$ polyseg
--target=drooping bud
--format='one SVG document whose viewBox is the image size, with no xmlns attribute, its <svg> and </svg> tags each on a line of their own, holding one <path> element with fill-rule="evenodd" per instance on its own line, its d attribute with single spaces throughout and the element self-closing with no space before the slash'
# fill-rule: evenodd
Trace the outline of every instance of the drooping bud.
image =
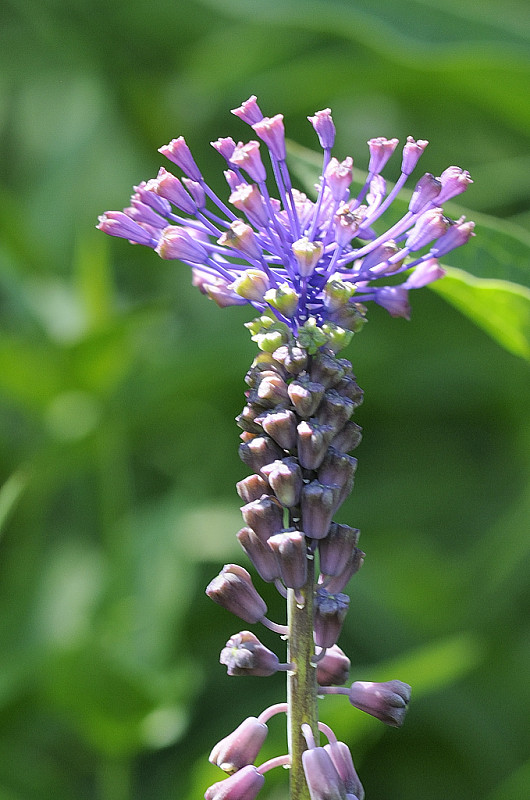
<svg viewBox="0 0 530 800">
<path fill-rule="evenodd" d="M 297 440 L 296 419 L 295 414 L 291 411 L 287 409 L 281 409 L 276 411 L 272 411 L 261 417 L 259 419 L 264 431 L 282 448 L 286 450 L 290 450 L 294 448 Z"/>
<path fill-rule="evenodd" d="M 335 594 L 342 592 L 353 575 L 357 573 L 364 562 L 365 553 L 360 549 L 355 547 L 344 567 L 343 571 L 336 576 L 326 581 L 325 587 L 330 593 Z"/>
<path fill-rule="evenodd" d="M 229 198 L 229 202 L 239 210 L 245 213 L 248 219 L 259 227 L 265 227 L 269 224 L 269 219 L 266 207 L 262 196 L 256 184 L 245 184 L 239 183 Z"/>
<path fill-rule="evenodd" d="M 241 566 L 234 564 L 229 564 L 224 566 L 220 574 L 212 580 L 206 589 L 206 594 L 214 601 L 248 623 L 255 623 L 260 621 L 265 615 L 267 611 L 267 606 L 254 587 L 250 574 Z"/>
<path fill-rule="evenodd" d="M 322 384 L 327 389 L 335 386 L 341 380 L 344 375 L 344 369 L 339 359 L 321 351 L 315 355 L 311 362 L 310 374 L 311 380 Z"/>
<path fill-rule="evenodd" d="M 301 532 L 293 529 L 282 532 L 273 536 L 268 540 L 268 544 L 276 556 L 278 563 L 282 580 L 287 588 L 296 589 L 300 588 L 306 583 L 307 577 L 307 547 L 304 534 Z"/>
<path fill-rule="evenodd" d="M 318 646 L 326 648 L 330 647 L 337 642 L 349 605 L 350 599 L 347 595 L 342 593 L 336 594 L 330 594 L 326 589 L 318 589 L 315 596 L 315 609 L 314 628 L 315 642 Z"/>
<path fill-rule="evenodd" d="M 288 373 L 293 375 L 297 375 L 305 369 L 307 365 L 307 355 L 305 351 L 296 345 L 288 344 L 281 347 L 273 353 L 273 356 L 276 361 L 280 362 Z"/>
<path fill-rule="evenodd" d="M 440 258 L 452 250 L 465 244 L 474 234 L 475 223 L 471 221 L 464 223 L 464 216 L 454 224 L 450 226 L 446 232 L 435 243 L 430 251 L 434 257 Z"/>
<path fill-rule="evenodd" d="M 354 682 L 351 687 L 349 693 L 350 702 L 357 708 L 377 718 L 386 724 L 395 727 L 400 727 L 403 723 L 410 699 L 411 691 L 410 686 L 398 680 L 394 680 L 383 683 L 365 682 Z"/>
<path fill-rule="evenodd" d="M 255 472 L 259 473 L 262 467 L 269 463 L 282 457 L 282 451 L 270 437 L 266 436 L 258 436 L 248 442 L 242 443 L 239 448 L 239 455 L 242 461 Z"/>
<path fill-rule="evenodd" d="M 253 529 L 263 542 L 283 528 L 283 517 L 284 509 L 275 497 L 266 496 L 246 504 L 241 509 L 242 515 L 246 524 Z"/>
<path fill-rule="evenodd" d="M 335 433 L 340 430 L 351 416 L 355 406 L 354 402 L 347 397 L 338 393 L 336 389 L 327 389 L 318 410 L 317 415 L 318 420 L 321 424 L 333 426 Z"/>
<path fill-rule="evenodd" d="M 339 452 L 348 452 L 356 448 L 359 444 L 362 438 L 362 427 L 350 420 L 344 426 L 331 441 L 330 446 L 334 447 Z"/>
<path fill-rule="evenodd" d="M 235 149 L 236 145 L 234 141 L 231 137 L 220 137 L 214 142 L 210 142 L 211 146 L 228 162 L 230 161 L 231 156 Z"/>
<path fill-rule="evenodd" d="M 302 472 L 296 458 L 289 457 L 278 461 L 273 462 L 262 469 L 262 473 L 269 483 L 281 505 L 287 508 L 291 508 L 298 504 L 303 485 L 303 481 Z"/>
<path fill-rule="evenodd" d="M 158 175 L 154 182 L 154 190 L 161 198 L 165 198 L 176 207 L 188 214 L 193 214 L 197 211 L 197 206 L 186 190 L 182 185 L 181 181 L 171 173 L 160 167 Z"/>
<path fill-rule="evenodd" d="M 339 489 L 336 500 L 338 508 L 350 493 L 353 487 L 355 474 L 357 467 L 357 459 L 346 454 L 337 451 L 330 446 L 327 451 L 326 455 L 318 471 L 317 476 L 320 483 L 329 486 L 335 486 Z"/>
<path fill-rule="evenodd" d="M 236 772 L 245 766 L 253 764 L 268 734 L 268 727 L 255 717 L 248 717 L 234 731 L 215 745 L 210 754 L 209 759 L 210 763 L 216 765 L 229 774 Z"/>
<path fill-rule="evenodd" d="M 237 537 L 243 549 L 256 569 L 261 578 L 267 582 L 272 582 L 280 577 L 280 571 L 276 557 L 268 545 L 267 541 L 263 541 L 250 527 L 244 527 L 237 533 Z"/>
<path fill-rule="evenodd" d="M 228 641 L 220 656 L 220 663 L 227 667 L 228 676 L 269 676 L 277 672 L 281 665 L 276 655 L 262 644 L 256 636 L 249 631 L 243 631 L 232 636 Z"/>
<path fill-rule="evenodd" d="M 365 792 L 355 769 L 349 748 L 345 743 L 337 741 L 328 743 L 324 748 L 329 755 L 338 773 L 344 784 L 347 796 L 352 795 L 360 800 L 364 800 Z"/>
<path fill-rule="evenodd" d="M 246 404 L 241 413 L 235 418 L 236 422 L 241 429 L 250 433 L 258 434 L 262 433 L 262 428 L 258 421 L 256 422 L 263 410 L 253 405 Z"/>
<path fill-rule="evenodd" d="M 337 506 L 336 504 L 339 491 L 338 487 L 326 486 L 315 480 L 303 487 L 301 494 L 301 505 L 303 525 L 304 531 L 307 536 L 313 539 L 322 539 L 327 535 L 331 521 L 332 516 Z"/>
<path fill-rule="evenodd" d="M 249 765 L 239 770 L 229 777 L 210 786 L 207 790 L 204 796 L 205 800 L 255 800 L 265 781 L 264 777 L 255 766 Z"/>
<path fill-rule="evenodd" d="M 317 682 L 319 686 L 341 686 L 347 681 L 351 664 L 350 660 L 339 646 L 335 644 L 327 649 L 324 655 L 317 663 Z"/>
<path fill-rule="evenodd" d="M 323 747 L 313 747 L 303 752 L 302 757 L 303 768 L 311 800 L 346 800 L 346 794 L 344 784 L 335 767 L 328 752 Z"/>
<path fill-rule="evenodd" d="M 353 528 L 345 524 L 331 523 L 327 536 L 319 541 L 320 571 L 324 577 L 331 577 L 340 575 L 343 572 L 349 561 L 359 540 L 360 533 L 359 529 Z"/>
<path fill-rule="evenodd" d="M 329 425 L 322 425 L 316 419 L 312 418 L 311 419 L 302 421 L 297 427 L 298 438 L 297 449 L 297 453 L 300 464 L 303 468 L 313 470 L 318 469 L 324 458 L 330 442 L 335 432 L 334 428 Z"/>
<path fill-rule="evenodd" d="M 308 419 L 314 415 L 322 399 L 325 390 L 324 385 L 315 381 L 311 380 L 306 376 L 301 376 L 289 384 L 288 389 L 289 397 L 299 416 L 304 419 Z"/>
</svg>

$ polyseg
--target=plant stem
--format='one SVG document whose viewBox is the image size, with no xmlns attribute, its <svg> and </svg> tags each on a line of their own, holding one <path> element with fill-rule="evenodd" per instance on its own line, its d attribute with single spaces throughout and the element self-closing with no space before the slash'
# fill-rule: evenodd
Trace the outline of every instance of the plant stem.
<svg viewBox="0 0 530 800">
<path fill-rule="evenodd" d="M 297 603 L 292 589 L 288 589 L 288 624 L 289 628 L 288 661 L 294 664 L 295 670 L 288 675 L 287 684 L 288 708 L 288 735 L 289 751 L 292 760 L 290 774 L 290 800 L 310 800 L 309 794 L 302 766 L 302 754 L 307 746 L 301 730 L 302 723 L 309 724 L 318 743 L 318 727 L 316 668 L 311 663 L 311 659 L 314 654 L 313 627 L 314 559 L 310 558 L 308 562 L 308 577 L 305 585 L 300 592 L 306 601 L 301 608 Z"/>
</svg>

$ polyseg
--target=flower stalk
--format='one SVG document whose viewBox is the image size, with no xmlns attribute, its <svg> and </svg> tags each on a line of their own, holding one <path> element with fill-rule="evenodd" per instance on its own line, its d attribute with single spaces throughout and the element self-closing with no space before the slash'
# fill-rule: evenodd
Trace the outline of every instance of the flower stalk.
<svg viewBox="0 0 530 800">
<path fill-rule="evenodd" d="M 229 638 L 220 656 L 230 676 L 287 674 L 287 701 L 246 720 L 213 749 L 210 759 L 230 775 L 207 789 L 205 800 L 254 800 L 264 783 L 264 773 L 277 766 L 290 766 L 290 800 L 363 800 L 364 793 L 348 748 L 319 718 L 318 696 L 345 694 L 353 706 L 392 726 L 401 727 L 410 699 L 410 686 L 396 679 L 380 684 L 357 680 L 347 689 L 349 659 L 336 643 L 349 606 L 348 585 L 362 565 L 365 554 L 358 546 L 359 530 L 335 519 L 353 488 L 358 461 L 350 454 L 361 442 L 361 427 L 352 418 L 363 399 L 350 362 L 338 355 L 363 328 L 370 301 L 397 317 L 410 318 L 409 292 L 444 277 L 438 259 L 474 236 L 472 221 L 448 219 L 441 204 L 463 192 L 471 182 L 468 172 L 452 165 L 438 177 L 426 173 L 417 181 L 406 213 L 388 229 L 381 220 L 415 168 L 428 143 L 408 137 L 402 152 L 401 175 L 389 193 L 381 173 L 399 141 L 380 137 L 369 140 L 370 161 L 367 180 L 357 196 L 350 196 L 354 160 L 331 157 L 336 132 L 329 108 L 309 117 L 323 151 L 322 169 L 314 201 L 293 187 L 287 167 L 283 116 L 264 117 L 254 95 L 232 112 L 252 128 L 255 138 L 244 144 L 225 137 L 211 144 L 225 161 L 230 206 L 208 186 L 183 136 L 159 150 L 185 174 L 181 179 L 162 168 L 157 177 L 136 186 L 128 209 L 103 213 L 98 226 L 103 232 L 152 248 L 162 259 L 179 260 L 191 267 L 194 286 L 221 306 L 249 305 L 256 315 L 246 326 L 259 351 L 246 376 L 245 406 L 236 420 L 242 431 L 239 455 L 251 474 L 237 484 L 244 524 L 236 536 L 257 575 L 287 599 L 287 626 L 267 619 L 267 606 L 246 568 L 229 564 L 207 587 L 207 595 L 251 626 L 262 624 L 288 641 L 285 660 L 263 645 L 253 631 L 243 630 Z M 255 766 L 271 715 L 287 712 L 288 752 Z M 276 191 L 271 193 L 260 146 L 267 148 Z M 319 747 L 319 729 L 328 737 L 328 746 Z"/>
</svg>

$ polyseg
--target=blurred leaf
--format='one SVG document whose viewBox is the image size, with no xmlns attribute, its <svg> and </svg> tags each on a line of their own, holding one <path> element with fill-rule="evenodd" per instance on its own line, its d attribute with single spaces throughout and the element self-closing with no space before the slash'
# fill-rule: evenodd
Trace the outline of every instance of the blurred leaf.
<svg viewBox="0 0 530 800">
<path fill-rule="evenodd" d="M 502 280 L 476 278 L 461 270 L 449 267 L 446 276 L 440 281 L 433 284 L 431 288 L 469 317 L 508 350 L 518 356 L 530 360 L 530 289 Z"/>
</svg>

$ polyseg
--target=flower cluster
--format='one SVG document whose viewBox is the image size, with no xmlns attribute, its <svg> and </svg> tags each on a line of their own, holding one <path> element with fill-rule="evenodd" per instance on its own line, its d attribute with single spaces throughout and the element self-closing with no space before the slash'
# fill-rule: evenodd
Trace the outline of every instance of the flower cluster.
<svg viewBox="0 0 530 800">
<path fill-rule="evenodd" d="M 353 488 L 357 461 L 350 453 L 361 441 L 361 428 L 351 417 L 364 398 L 349 361 L 336 355 L 364 325 L 367 302 L 374 301 L 395 316 L 409 317 L 408 293 L 443 276 L 438 259 L 473 236 L 473 223 L 445 217 L 441 204 L 465 190 L 471 181 L 467 171 L 451 166 L 437 178 L 427 172 L 416 184 L 406 213 L 383 233 L 376 232 L 381 219 L 414 169 L 428 142 L 409 137 L 402 151 L 401 176 L 389 192 L 380 173 L 398 145 L 397 139 L 370 139 L 368 176 L 358 194 L 352 196 L 353 160 L 332 158 L 335 130 L 329 108 L 309 117 L 323 150 L 323 165 L 314 201 L 292 187 L 287 166 L 283 116 L 264 117 L 254 96 L 232 112 L 250 125 L 258 139 L 242 144 L 225 137 L 211 144 L 225 160 L 230 207 L 207 184 L 182 136 L 159 150 L 184 172 L 182 179 L 161 168 L 157 178 L 136 186 L 128 209 L 102 214 L 98 227 L 105 232 L 153 248 L 163 259 L 177 259 L 191 266 L 194 285 L 222 306 L 249 304 L 259 313 L 247 326 L 260 351 L 246 376 L 246 403 L 236 422 L 242 430 L 239 456 L 252 473 L 237 484 L 244 524 L 236 537 L 261 580 L 273 584 L 287 601 L 287 626 L 269 620 L 266 605 L 246 568 L 229 563 L 205 590 L 209 597 L 250 625 L 263 624 L 287 641 L 287 659 L 283 662 L 248 629 L 231 636 L 219 656 L 230 676 L 269 676 L 281 671 L 287 672 L 288 699 L 247 720 L 213 748 L 210 760 L 229 775 L 206 790 L 205 800 L 253 800 L 262 788 L 266 771 L 278 765 L 290 767 L 293 798 L 310 795 L 311 800 L 363 800 L 364 792 L 348 749 L 318 717 L 317 698 L 330 694 L 346 694 L 352 705 L 391 726 L 401 727 L 410 698 L 410 687 L 398 679 L 382 683 L 357 681 L 345 688 L 351 663 L 337 643 L 350 604 L 346 586 L 362 565 L 365 554 L 358 546 L 360 531 L 333 519 Z M 289 752 L 255 767 L 272 715 L 287 712 Z M 260 141 L 268 148 L 277 197 L 268 194 L 267 175 L 260 153 Z M 318 745 L 319 731 L 329 739 L 324 748 Z"/>
<path fill-rule="evenodd" d="M 293 188 L 287 167 L 283 116 L 264 117 L 254 95 L 232 112 L 251 127 L 258 140 L 237 143 L 228 136 L 211 144 L 226 161 L 225 177 L 230 191 L 228 207 L 208 186 L 183 137 L 173 140 L 159 151 L 184 172 L 182 180 L 162 167 L 157 177 L 135 187 L 130 206 L 122 211 L 108 211 L 100 217 L 98 227 L 105 232 L 154 249 L 163 259 L 177 259 L 191 266 L 195 285 L 222 306 L 248 303 L 268 319 L 264 324 L 270 328 L 274 321 L 284 324 L 296 337 L 305 324 L 316 328 L 335 350 L 344 346 L 363 323 L 366 302 L 374 301 L 395 316 L 409 317 L 408 292 L 440 278 L 444 273 L 437 260 L 472 236 L 474 224 L 462 218 L 455 222 L 444 215 L 441 204 L 464 191 L 471 181 L 468 172 L 451 165 L 438 178 L 427 172 L 416 183 L 406 214 L 380 235 L 374 229 L 412 173 L 428 142 L 409 137 L 402 151 L 401 176 L 389 193 L 381 172 L 398 145 L 398 139 L 374 138 L 368 142 L 370 157 L 367 179 L 355 197 L 350 195 L 353 177 L 353 160 L 349 156 L 341 162 L 331 155 L 336 132 L 329 108 L 309 117 L 323 150 L 322 170 L 315 201 Z M 266 169 L 260 153 L 260 142 L 267 146 L 278 197 L 269 194 Z"/>
</svg>

